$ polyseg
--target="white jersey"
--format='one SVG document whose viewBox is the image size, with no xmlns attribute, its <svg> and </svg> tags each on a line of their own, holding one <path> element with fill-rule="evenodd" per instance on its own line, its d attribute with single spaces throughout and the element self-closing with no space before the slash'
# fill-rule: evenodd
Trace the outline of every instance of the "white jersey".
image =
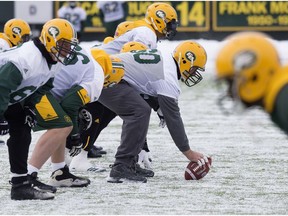
<svg viewBox="0 0 288 216">
<path fill-rule="evenodd" d="M 10 47 L 9 43 L 5 40 L 1 38 L 0 39 L 0 52 L 2 52 L 6 50 L 10 49 Z"/>
<path fill-rule="evenodd" d="M 177 67 L 173 58 L 171 54 L 165 54 L 164 59 L 162 52 L 155 50 L 149 50 L 145 51 L 142 51 L 123 53 L 115 55 L 122 60 L 125 68 L 125 74 L 123 78 L 125 80 L 129 83 L 140 93 L 146 94 L 152 96 L 157 97 L 157 95 L 161 95 L 173 98 L 177 100 L 181 92 L 179 82 L 177 76 Z"/>
<path fill-rule="evenodd" d="M 79 85 L 83 87 L 87 91 L 90 98 L 92 102 L 97 101 L 101 93 L 103 87 L 104 79 L 104 73 L 102 68 L 93 58 L 90 53 L 86 51 L 79 46 L 78 45 L 77 49 L 77 58 L 74 59 L 70 65 L 64 66 L 62 67 L 60 72 L 56 75 L 53 84 L 54 86 L 51 92 L 57 100 L 61 100 L 68 90 L 75 85 Z"/>
<path fill-rule="evenodd" d="M 104 22 L 111 22 L 124 18 L 125 14 L 124 9 L 122 4 L 126 3 L 123 1 L 98 1 L 97 3 L 97 7 L 103 12 L 104 16 Z"/>
<path fill-rule="evenodd" d="M 11 95 L 15 92 L 19 92 L 19 94 L 14 94 L 12 100 L 13 102 L 10 101 L 9 105 L 23 100 L 36 91 L 39 87 L 43 85 L 61 69 L 62 64 L 58 63 L 49 67 L 46 60 L 41 53 L 37 47 L 35 46 L 33 41 L 25 43 L 18 47 L 11 48 L 5 52 L 0 53 L 0 66 L 1 66 L 9 62 L 13 63 L 17 67 L 21 74 L 23 78 L 22 82 L 17 88 L 17 89 L 12 91 L 10 95 Z"/>
<path fill-rule="evenodd" d="M 85 11 L 83 8 L 79 7 L 72 8 L 68 6 L 62 6 L 57 12 L 58 17 L 61 18 L 65 19 L 72 23 L 74 27 L 75 31 L 80 32 L 81 30 L 81 21 L 85 21 L 87 16 Z"/>
<path fill-rule="evenodd" d="M 116 38 L 112 41 L 106 44 L 103 44 L 97 48 L 105 50 L 108 54 L 114 54 L 119 53 L 121 49 L 124 44 L 131 41 L 135 41 L 140 42 L 144 44 L 149 48 L 152 49 L 156 49 L 157 47 L 157 37 L 154 31 L 150 29 L 151 28 L 144 26 L 140 26 L 142 27 L 136 27 L 120 36 Z"/>
</svg>

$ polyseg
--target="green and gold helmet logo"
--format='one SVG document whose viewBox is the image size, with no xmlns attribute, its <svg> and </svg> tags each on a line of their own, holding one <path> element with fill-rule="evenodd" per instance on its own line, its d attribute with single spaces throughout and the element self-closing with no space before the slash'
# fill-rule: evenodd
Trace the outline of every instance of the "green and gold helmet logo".
<svg viewBox="0 0 288 216">
<path fill-rule="evenodd" d="M 236 71 L 240 71 L 244 69 L 250 68 L 251 67 L 256 63 L 257 59 L 256 54 L 254 52 L 250 51 L 245 51 L 241 52 L 236 55 L 235 56 L 233 60 L 233 66 Z"/>
<path fill-rule="evenodd" d="M 56 38 L 59 34 L 60 32 L 58 28 L 54 26 L 52 26 L 48 29 L 48 33 L 53 37 Z"/>
<path fill-rule="evenodd" d="M 164 19 L 166 16 L 165 12 L 161 10 L 157 10 L 159 11 L 156 11 L 156 16 L 162 19 Z"/>
<path fill-rule="evenodd" d="M 17 35 L 20 35 L 21 33 L 21 29 L 18 27 L 13 27 L 12 30 L 13 33 Z"/>
<path fill-rule="evenodd" d="M 195 61 L 196 57 L 197 56 L 193 55 L 195 54 L 190 51 L 189 51 L 185 53 L 186 58 L 190 61 L 193 62 Z"/>
</svg>

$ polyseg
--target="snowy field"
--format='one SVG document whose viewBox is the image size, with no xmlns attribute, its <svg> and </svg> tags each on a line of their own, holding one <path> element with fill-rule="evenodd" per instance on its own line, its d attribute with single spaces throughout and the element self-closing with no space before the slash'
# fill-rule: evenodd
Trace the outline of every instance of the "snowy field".
<svg viewBox="0 0 288 216">
<path fill-rule="evenodd" d="M 122 122 L 118 117 L 103 131 L 98 140 L 97 144 L 105 148 L 108 153 L 103 158 L 90 160 L 95 164 L 106 167 L 108 171 L 100 174 L 86 173 L 77 173 L 91 178 L 91 184 L 86 188 L 62 188 L 58 189 L 54 200 L 46 201 L 11 201 L 10 196 L 10 186 L 8 182 L 10 178 L 7 148 L 6 146 L 0 146 L 0 167 L 1 171 L 0 188 L 0 214 L 19 214 L 36 215 L 51 214 L 70 215 L 75 214 L 112 215 L 150 215 L 154 214 L 169 215 L 187 215 L 196 214 L 200 215 L 221 214 L 272 214 L 283 215 L 288 214 L 288 148 L 287 137 L 271 123 L 268 116 L 260 110 L 251 110 L 240 116 L 223 116 L 216 103 L 218 93 L 214 83 L 214 77 L 215 71 L 214 62 L 216 54 L 221 43 L 214 41 L 196 40 L 206 48 L 208 55 L 208 61 L 204 79 L 201 83 L 191 88 L 182 85 L 182 93 L 179 103 L 183 119 L 192 149 L 211 155 L 213 159 L 212 168 L 206 177 L 198 181 L 184 181 L 184 170 L 189 161 L 178 151 L 169 134 L 167 128 L 159 128 L 157 115 L 152 113 L 148 135 L 148 143 L 152 154 L 155 177 L 148 179 L 147 184 L 135 183 L 112 184 L 105 182 L 109 172 L 109 164 L 113 164 L 115 152 L 119 142 Z M 274 42 L 281 55 L 283 63 L 288 63 L 287 59 L 288 41 Z M 51 173 L 47 162 L 39 174 L 40 179 L 46 183 Z M 159 44 L 160 50 L 171 51 L 179 42 L 163 42 Z M 42 133 L 33 133 L 33 139 L 30 151 L 32 151 L 36 141 Z M 86 48 L 93 43 L 81 43 Z M 4 136 L 5 141 L 8 136 Z"/>
</svg>

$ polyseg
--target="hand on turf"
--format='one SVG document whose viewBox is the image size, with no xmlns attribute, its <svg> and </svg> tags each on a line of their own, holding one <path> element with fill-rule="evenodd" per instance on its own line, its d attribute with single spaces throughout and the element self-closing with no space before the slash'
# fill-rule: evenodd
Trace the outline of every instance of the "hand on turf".
<svg viewBox="0 0 288 216">
<path fill-rule="evenodd" d="M 35 127 L 37 123 L 36 114 L 34 110 L 28 106 L 24 106 L 25 120 L 25 124 L 26 124 L 31 128 Z"/>
<path fill-rule="evenodd" d="M 79 127 L 80 131 L 85 131 L 89 129 L 91 127 L 92 123 L 92 116 L 91 114 L 87 109 L 83 108 L 81 110 L 80 108 L 79 115 Z"/>
<path fill-rule="evenodd" d="M 71 136 L 70 140 L 71 139 L 70 143 L 71 149 L 69 151 L 71 157 L 77 156 L 81 151 L 82 149 L 83 144 L 82 143 L 80 136 L 80 134 L 76 133 L 78 134 L 71 135 Z"/>
<path fill-rule="evenodd" d="M 5 135 L 9 133 L 9 126 L 7 121 L 3 119 L 1 120 L 0 121 L 0 135 Z"/>
<path fill-rule="evenodd" d="M 166 126 L 166 122 L 164 118 L 163 114 L 160 108 L 158 108 L 157 113 L 158 116 L 160 120 L 159 124 L 159 128 L 160 127 L 164 128 Z"/>
<path fill-rule="evenodd" d="M 144 168 L 152 170 L 152 159 L 150 154 L 151 153 L 144 150 L 140 150 L 142 151 L 138 154 L 138 163 L 139 165 L 143 165 L 144 167 Z"/>
</svg>

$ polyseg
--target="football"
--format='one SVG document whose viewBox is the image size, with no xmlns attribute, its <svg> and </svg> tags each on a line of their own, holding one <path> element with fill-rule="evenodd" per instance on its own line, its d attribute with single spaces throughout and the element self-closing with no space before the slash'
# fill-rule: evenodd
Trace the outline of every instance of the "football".
<svg viewBox="0 0 288 216">
<path fill-rule="evenodd" d="M 197 162 L 194 162 L 190 161 L 185 170 L 185 175 L 184 173 L 185 180 L 197 180 L 201 179 L 205 176 L 206 176 L 210 169 L 212 161 L 212 160 L 209 156 L 208 160 L 210 165 L 209 167 L 206 163 L 205 166 L 199 166 Z"/>
</svg>

